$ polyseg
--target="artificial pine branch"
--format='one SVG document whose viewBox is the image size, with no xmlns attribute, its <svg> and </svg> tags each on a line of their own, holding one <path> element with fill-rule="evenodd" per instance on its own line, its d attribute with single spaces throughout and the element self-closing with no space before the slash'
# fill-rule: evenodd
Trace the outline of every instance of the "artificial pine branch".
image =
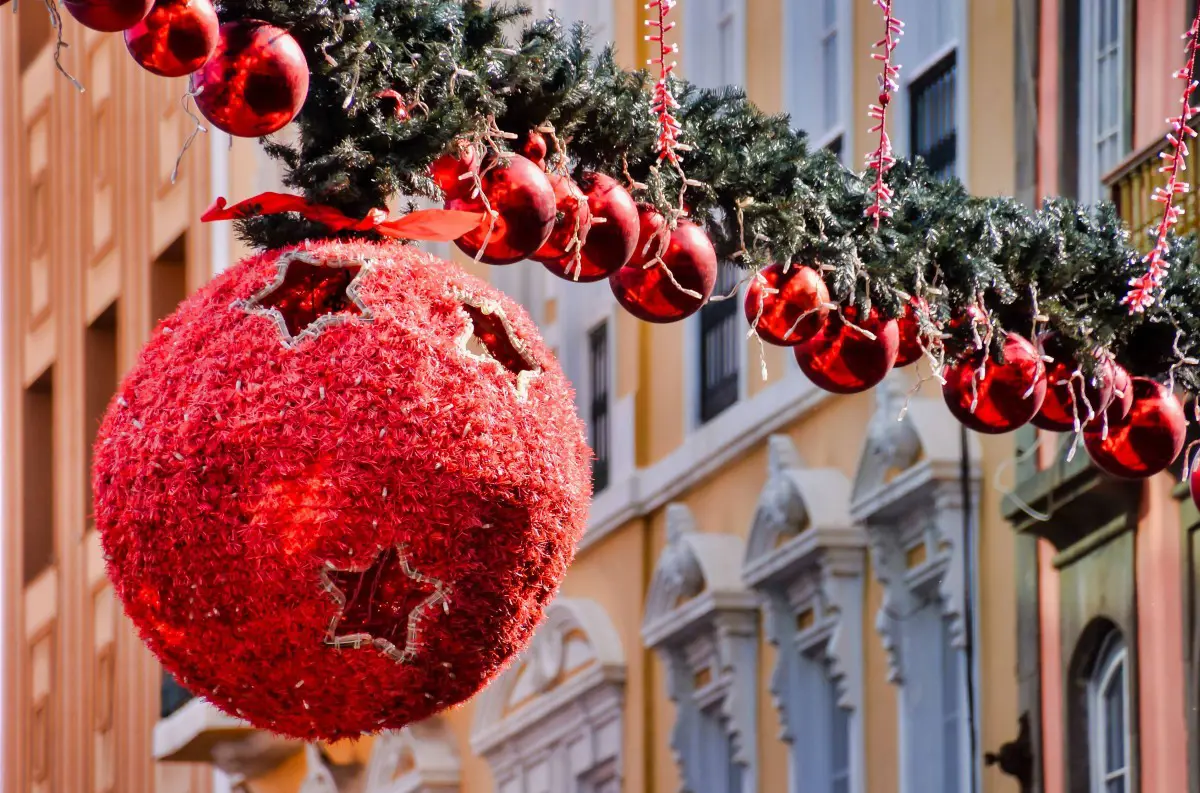
<svg viewBox="0 0 1200 793">
<path fill-rule="evenodd" d="M 845 169 L 826 151 L 813 151 L 784 115 L 765 115 L 737 89 L 709 91 L 675 79 L 687 176 L 704 186 L 687 188 L 686 203 L 694 218 L 703 218 L 720 255 L 748 268 L 790 260 L 824 267 L 833 297 L 843 304 L 877 304 L 892 317 L 900 314 L 910 294 L 936 293 L 934 320 L 944 321 L 982 299 L 1000 340 L 1005 329 L 1030 336 L 1040 313 L 1075 351 L 1106 346 L 1132 374 L 1165 379 L 1175 365 L 1177 382 L 1200 391 L 1200 368 L 1179 364 L 1175 341 L 1185 356 L 1200 358 L 1200 262 L 1195 245 L 1173 244 L 1178 260 L 1167 276 L 1162 300 L 1133 318 L 1118 302 L 1142 267 L 1113 207 L 1085 208 L 1057 198 L 1036 211 L 1008 199 L 972 197 L 957 180 L 936 181 L 921 163 L 902 160 L 887 174 L 893 217 L 878 230 L 866 211 L 873 201 L 868 178 Z M 594 52 L 582 27 L 566 29 L 554 18 L 529 23 L 527 10 L 511 4 L 485 5 L 477 0 L 228 0 L 221 19 L 259 18 L 290 30 L 307 52 L 312 74 L 308 102 L 298 118 L 300 142 L 296 148 L 268 142 L 267 152 L 287 166 L 286 182 L 312 200 L 359 218 L 397 194 L 441 199 L 427 167 L 463 138 L 478 139 L 493 125 L 517 135 L 551 123 L 577 171 L 597 170 L 651 185 L 638 199 L 674 207 L 681 185 L 673 169 L 657 167 L 657 119 L 651 111 L 653 76 L 620 69 L 610 48 Z M 279 247 L 329 232 L 292 215 L 240 220 L 239 233 L 257 247 Z M 410 104 L 406 119 L 397 119 L 385 91 L 396 92 Z"/>
</svg>

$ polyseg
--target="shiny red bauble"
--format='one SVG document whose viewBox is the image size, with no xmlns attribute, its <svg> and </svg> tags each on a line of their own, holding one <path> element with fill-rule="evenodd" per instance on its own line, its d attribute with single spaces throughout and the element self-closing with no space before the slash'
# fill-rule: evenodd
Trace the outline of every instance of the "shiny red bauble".
<svg viewBox="0 0 1200 793">
<path fill-rule="evenodd" d="M 536 131 L 532 131 L 523 138 L 520 148 L 520 153 L 538 166 L 544 167 L 546 158 L 548 151 L 548 146 L 544 135 Z"/>
<path fill-rule="evenodd" d="M 1134 396 L 1133 381 L 1127 370 L 1116 363 L 1112 363 L 1113 381 L 1113 398 L 1104 414 L 1098 417 L 1086 429 L 1103 431 L 1105 427 L 1116 427 L 1125 424 L 1131 414 L 1134 402 Z"/>
<path fill-rule="evenodd" d="M 222 24 L 218 45 L 210 60 L 194 77 L 197 105 L 205 117 L 217 128 L 237 137 L 261 137 L 280 130 L 292 121 L 303 107 L 308 91 L 310 74 L 303 51 L 297 41 L 286 31 L 261 21 L 244 20 Z"/>
<path fill-rule="evenodd" d="M 654 209 L 644 208 L 640 211 L 640 238 L 632 259 L 609 279 L 611 288 L 619 303 L 633 316 L 650 323 L 668 323 L 681 320 L 697 312 L 710 299 L 716 283 L 718 264 L 714 247 L 704 230 L 689 220 L 680 220 L 675 230 L 668 230 L 665 218 Z"/>
<path fill-rule="evenodd" d="M 886 319 L 877 308 L 872 308 L 866 317 L 859 319 L 860 312 L 854 307 L 843 309 L 843 314 L 831 314 L 821 330 L 809 339 L 795 347 L 795 357 L 801 369 L 813 383 L 824 390 L 838 394 L 853 394 L 868 390 L 881 382 L 894 367 L 899 347 L 899 330 L 895 320 Z M 863 333 L 858 328 L 868 331 L 874 338 Z"/>
<path fill-rule="evenodd" d="M 1189 488 L 1191 497 L 1195 505 L 1200 509 L 1200 465 L 1193 464 L 1189 477 Z"/>
<path fill-rule="evenodd" d="M 529 258 L 546 243 L 555 227 L 556 205 L 555 193 L 547 174 L 527 158 L 514 154 L 504 154 L 481 168 L 482 198 L 474 189 L 461 197 L 447 199 L 446 209 L 480 212 L 486 214 L 478 227 L 455 242 L 461 250 L 482 262 L 495 265 L 512 264 Z"/>
<path fill-rule="evenodd" d="M 1103 429 L 1091 430 L 1085 433 L 1085 446 L 1094 463 L 1105 472 L 1121 478 L 1136 479 L 1147 478 L 1167 469 L 1179 456 L 1184 447 L 1187 425 L 1184 409 L 1178 399 L 1162 384 L 1143 378 L 1133 378 L 1133 409 L 1123 425 Z"/>
<path fill-rule="evenodd" d="M 461 145 L 458 149 L 458 154 L 444 154 L 430 165 L 430 175 L 443 193 L 446 200 L 467 198 L 476 187 L 475 180 L 467 175 L 478 171 L 478 154 L 475 146 Z"/>
<path fill-rule="evenodd" d="M 1031 421 L 1041 408 L 1046 398 L 1047 382 L 1039 348 L 1023 337 L 1010 333 L 1003 344 L 1004 363 L 997 363 L 986 350 L 964 358 L 945 368 L 944 398 L 952 414 L 968 428 L 984 434 L 1003 434 L 1017 429 Z"/>
<path fill-rule="evenodd" d="M 71 15 L 84 26 L 102 32 L 119 32 L 131 28 L 145 18 L 150 12 L 154 4 L 154 0 L 63 0 L 63 4 Z"/>
<path fill-rule="evenodd" d="M 564 175 L 552 173 L 547 175 L 552 185 L 556 202 L 556 220 L 550 237 L 530 258 L 539 262 L 551 262 L 566 261 L 569 275 L 573 274 L 577 262 L 581 263 L 580 251 L 592 228 L 592 216 L 587 198 L 571 178 Z"/>
<path fill-rule="evenodd" d="M 1069 357 L 1058 357 L 1047 366 L 1047 396 L 1040 411 L 1032 421 L 1033 425 L 1044 430 L 1056 432 L 1069 432 L 1092 422 L 1101 417 L 1112 401 L 1113 397 L 1114 374 L 1111 363 L 1106 359 L 1097 362 L 1092 373 L 1084 372 L 1076 361 Z"/>
<path fill-rule="evenodd" d="M 819 271 L 796 263 L 787 268 L 780 264 L 773 264 L 759 272 L 751 281 L 747 291 L 744 308 L 747 320 L 763 341 L 780 346 L 795 346 L 814 336 L 824 325 L 829 313 L 830 293 Z"/>
<path fill-rule="evenodd" d="M 613 178 L 599 173 L 588 173 L 581 178 L 580 187 L 587 198 L 593 223 L 577 262 L 573 255 L 552 261 L 542 261 L 546 268 L 559 277 L 580 282 L 595 282 L 607 278 L 627 264 L 635 253 L 640 233 L 640 220 L 637 205 L 627 190 Z"/>
<path fill-rule="evenodd" d="M 900 337 L 899 352 L 895 366 L 901 368 L 914 364 L 926 355 L 925 323 L 929 322 L 929 306 L 923 298 L 913 297 L 905 307 L 903 314 L 897 320 Z"/>
<path fill-rule="evenodd" d="M 163 77 L 180 77 L 190 74 L 203 66 L 213 54 L 218 44 L 220 33 L 220 25 L 217 14 L 210 0 L 156 0 L 153 9 L 147 17 L 124 33 L 127 48 L 136 62 L 150 72 Z"/>
</svg>

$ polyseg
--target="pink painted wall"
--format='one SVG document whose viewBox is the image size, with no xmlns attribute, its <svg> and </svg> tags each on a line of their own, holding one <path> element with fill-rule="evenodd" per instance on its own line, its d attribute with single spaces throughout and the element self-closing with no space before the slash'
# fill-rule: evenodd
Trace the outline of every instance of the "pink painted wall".
<svg viewBox="0 0 1200 793">
<path fill-rule="evenodd" d="M 1178 793 L 1187 789 L 1186 705 L 1182 639 L 1183 618 L 1182 543 L 1179 507 L 1170 494 L 1174 484 L 1170 476 L 1160 476 L 1147 484 L 1147 502 L 1136 539 L 1136 567 L 1138 594 L 1139 674 L 1142 793 Z"/>
<path fill-rule="evenodd" d="M 1041 540 L 1038 548 L 1041 628 L 1041 659 L 1042 679 L 1041 683 L 1044 793 L 1064 793 L 1064 777 L 1063 736 L 1065 730 L 1061 673 L 1062 658 L 1060 623 L 1060 584 L 1057 570 L 1051 564 L 1056 550 L 1047 540 Z"/>
<path fill-rule="evenodd" d="M 1166 132 L 1165 118 L 1179 114 L 1182 83 L 1169 77 L 1185 64 L 1185 58 L 1181 36 L 1185 30 L 1186 0 L 1138 0 L 1135 50 L 1136 76 L 1134 83 L 1134 107 L 1133 142 L 1135 152 L 1160 139 Z"/>
</svg>

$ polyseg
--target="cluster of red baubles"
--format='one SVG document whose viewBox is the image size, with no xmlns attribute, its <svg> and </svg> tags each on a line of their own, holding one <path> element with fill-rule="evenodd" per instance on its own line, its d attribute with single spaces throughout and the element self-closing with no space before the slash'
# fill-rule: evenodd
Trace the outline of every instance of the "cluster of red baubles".
<svg viewBox="0 0 1200 793">
<path fill-rule="evenodd" d="M 529 259 L 539 262 L 558 277 L 579 282 L 597 282 L 607 278 L 618 301 L 630 313 L 646 322 L 663 323 L 681 320 L 693 314 L 709 301 L 715 286 L 718 266 L 715 248 L 702 228 L 684 218 L 672 223 L 654 208 L 638 204 L 618 181 L 600 173 L 586 173 L 578 184 L 567 174 L 546 167 L 547 143 L 541 132 L 526 134 L 521 154 L 481 155 L 472 147 L 464 146 L 457 156 L 445 155 L 433 164 L 432 175 L 446 196 L 446 208 L 484 213 L 480 227 L 456 241 L 462 251 L 484 263 L 506 265 Z"/>
<path fill-rule="evenodd" d="M 211 0 L 62 0 L 69 13 L 84 26 L 103 32 L 123 32 L 128 50 L 137 63 L 155 75 L 167 77 L 192 76 L 192 90 L 198 108 L 212 125 L 236 137 L 260 137 L 282 129 L 298 115 L 307 96 L 310 72 L 301 45 L 286 31 L 258 20 L 244 20 L 221 23 Z"/>
<path fill-rule="evenodd" d="M 463 251 L 485 263 L 503 266 L 532 258 L 561 278 L 589 283 L 607 278 L 619 303 L 636 318 L 653 323 L 677 322 L 699 311 L 711 297 L 717 274 L 717 255 L 704 229 L 685 218 L 672 223 L 653 207 L 638 204 L 614 178 L 588 173 L 579 184 L 547 167 L 545 137 L 535 132 L 525 135 L 520 153 L 480 155 L 473 146 L 436 160 L 431 170 L 450 208 L 483 213 L 481 225 L 456 242 Z M 968 428 L 984 434 L 1004 434 L 1030 424 L 1054 432 L 1083 432 L 1086 448 L 1098 466 L 1114 475 L 1141 479 L 1167 469 L 1181 454 L 1187 425 L 1179 400 L 1160 383 L 1133 377 L 1106 356 L 1087 367 L 1059 352 L 1050 333 L 1034 342 L 1012 333 L 1004 340 L 1002 364 L 988 354 L 986 314 L 975 308 L 952 321 L 948 330 L 978 338 L 967 352 L 949 356 L 943 372 L 945 400 L 952 414 Z M 747 290 L 744 315 L 763 342 L 792 348 L 801 369 L 819 388 L 838 394 L 856 394 L 877 386 L 893 369 L 913 365 L 937 346 L 942 335 L 923 299 L 913 298 L 899 319 L 889 319 L 875 307 L 864 315 L 853 306 L 837 309 L 818 268 L 776 264 L 755 273 Z"/>
</svg>

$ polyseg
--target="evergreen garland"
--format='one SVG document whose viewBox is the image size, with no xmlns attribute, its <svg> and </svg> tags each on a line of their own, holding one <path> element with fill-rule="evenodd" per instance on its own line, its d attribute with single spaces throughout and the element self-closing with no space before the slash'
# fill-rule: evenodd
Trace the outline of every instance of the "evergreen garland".
<svg viewBox="0 0 1200 793">
<path fill-rule="evenodd" d="M 1200 301 L 1200 268 L 1195 243 L 1178 242 L 1161 301 L 1134 317 L 1119 302 L 1144 267 L 1112 205 L 1090 208 L 1057 198 L 1035 211 L 1007 198 L 971 197 L 957 180 L 936 181 L 920 161 L 900 161 L 888 175 L 894 216 L 877 231 L 865 212 L 871 201 L 867 178 L 847 170 L 827 151 L 810 149 L 804 133 L 794 131 L 787 116 L 765 114 L 736 89 L 703 90 L 678 79 L 674 84 L 687 151 L 681 156 L 689 181 L 683 201 L 694 218 L 704 218 L 719 255 L 749 269 L 788 260 L 825 268 L 833 299 L 842 304 L 874 305 L 897 317 L 911 294 L 926 297 L 939 324 L 982 302 L 986 307 L 997 351 L 1005 330 L 1031 336 L 1036 328 L 1056 331 L 1073 351 L 1107 348 L 1132 375 L 1174 380 L 1195 393 L 1200 385 L 1200 320 L 1191 308 Z M 493 130 L 516 135 L 551 124 L 575 171 L 596 170 L 644 184 L 634 197 L 666 209 L 677 206 L 683 184 L 672 168 L 657 168 L 654 144 L 658 129 L 649 104 L 654 78 L 618 67 L 612 49 L 594 50 L 582 25 L 567 30 L 554 18 L 532 21 L 524 7 L 460 0 L 228 0 L 220 11 L 222 20 L 261 19 L 289 30 L 306 50 L 312 74 L 308 102 L 298 118 L 301 139 L 295 147 L 267 138 L 265 151 L 286 165 L 286 183 L 309 199 L 359 218 L 397 194 L 441 200 L 427 167 L 463 139 L 506 144 Z M 323 226 L 288 215 L 239 220 L 239 233 L 255 247 L 274 248 L 330 234 Z M 408 102 L 407 117 L 397 117 L 395 101 L 378 95 L 394 90 Z M 971 339 L 948 340 L 948 351 L 971 349 Z"/>
</svg>

